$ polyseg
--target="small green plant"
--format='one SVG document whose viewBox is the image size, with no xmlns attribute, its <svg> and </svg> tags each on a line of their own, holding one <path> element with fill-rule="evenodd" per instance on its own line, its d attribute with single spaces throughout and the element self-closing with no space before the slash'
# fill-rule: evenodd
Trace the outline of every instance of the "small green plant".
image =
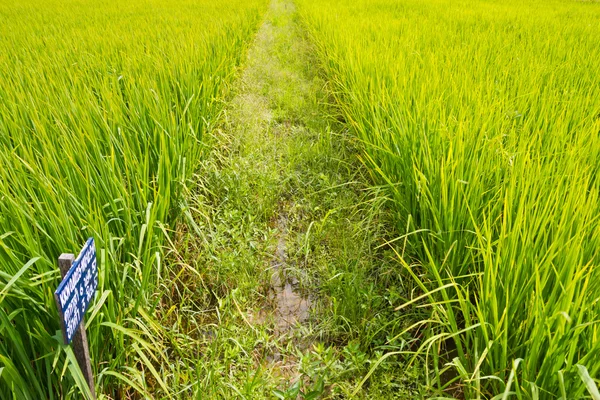
<svg viewBox="0 0 600 400">
<path fill-rule="evenodd" d="M 299 398 L 305 400 L 314 400 L 319 398 L 323 395 L 324 391 L 324 387 L 323 380 L 319 379 L 314 385 L 308 386 L 302 383 L 302 380 L 299 380 L 284 391 L 278 390 L 273 390 L 273 395 L 277 398 L 283 400 L 294 400 Z"/>
</svg>

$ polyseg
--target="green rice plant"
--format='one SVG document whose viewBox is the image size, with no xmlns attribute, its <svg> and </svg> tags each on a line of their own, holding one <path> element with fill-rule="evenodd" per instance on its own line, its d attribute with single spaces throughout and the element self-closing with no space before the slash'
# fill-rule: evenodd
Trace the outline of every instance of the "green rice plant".
<svg viewBox="0 0 600 400">
<path fill-rule="evenodd" d="M 597 270 L 600 263 L 600 52 L 600 4 L 593 2 L 527 0 L 523 1 L 371 0 L 300 0 L 300 11 L 333 88 L 341 114 L 363 144 L 363 160 L 371 169 L 374 179 L 386 186 L 397 214 L 398 228 L 406 252 L 398 252 L 399 264 L 423 290 L 399 305 L 398 318 L 412 306 L 423 314 L 422 321 L 413 327 L 427 330 L 416 355 L 426 356 L 432 368 L 431 385 L 466 398 L 598 398 L 596 386 L 600 377 L 600 281 Z"/>
<path fill-rule="evenodd" d="M 79 398 L 83 384 L 70 349 L 62 345 L 53 293 L 60 279 L 55 261 L 62 252 L 77 252 L 89 235 L 96 238 L 100 274 L 98 293 L 90 309 L 87 322 L 90 349 L 99 392 L 111 398 L 159 393 L 170 399 L 180 376 L 192 376 L 180 371 L 180 366 L 168 364 L 160 341 L 167 333 L 155 323 L 154 310 L 161 305 L 161 293 L 169 289 L 162 253 L 164 240 L 186 206 L 185 188 L 206 149 L 206 136 L 218 121 L 228 89 L 265 5 L 263 1 L 151 0 L 146 1 L 10 0 L 0 2 L 0 398 L 29 399 Z"/>
</svg>

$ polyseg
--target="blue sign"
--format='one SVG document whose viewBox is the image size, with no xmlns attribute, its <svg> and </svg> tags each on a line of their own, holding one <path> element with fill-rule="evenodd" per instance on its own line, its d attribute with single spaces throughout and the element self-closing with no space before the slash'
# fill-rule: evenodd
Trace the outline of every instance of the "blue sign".
<svg viewBox="0 0 600 400">
<path fill-rule="evenodd" d="M 58 306 L 64 338 L 66 343 L 70 343 L 95 293 L 98 283 L 98 274 L 95 244 L 93 238 L 90 238 L 60 284 L 55 292 L 55 299 Z"/>
</svg>

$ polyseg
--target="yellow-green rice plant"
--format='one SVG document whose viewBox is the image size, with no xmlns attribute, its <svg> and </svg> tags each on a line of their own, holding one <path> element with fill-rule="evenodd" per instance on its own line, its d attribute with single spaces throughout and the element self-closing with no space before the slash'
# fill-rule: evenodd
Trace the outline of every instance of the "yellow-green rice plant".
<svg viewBox="0 0 600 400">
<path fill-rule="evenodd" d="M 264 1 L 152 0 L 115 1 L 46 0 L 8 0 L 0 3 L 0 398 L 25 399 L 81 398 L 77 387 L 83 388 L 69 350 L 60 344 L 59 321 L 52 294 L 60 280 L 56 260 L 62 252 L 77 252 L 89 236 L 96 238 L 100 274 L 98 292 L 88 314 L 88 339 L 99 391 L 113 398 L 152 390 L 165 396 L 180 383 L 173 376 L 192 376 L 163 369 L 165 353 L 157 347 L 161 333 L 153 318 L 167 274 L 161 258 L 164 237 L 186 206 L 183 188 L 196 169 L 205 147 L 204 138 L 218 120 L 227 89 L 264 8 Z"/>
<path fill-rule="evenodd" d="M 598 274 L 600 256 L 600 2 L 551 1 L 358 0 L 300 1 L 300 10 L 333 87 L 342 115 L 364 145 L 363 158 L 377 180 L 387 186 L 398 214 L 399 233 L 412 232 L 398 261 L 422 288 L 422 298 L 410 297 L 398 316 L 418 304 L 427 333 L 417 353 L 426 356 L 433 367 L 432 384 L 468 398 L 508 398 L 578 398 L 597 395 L 596 383 L 600 377 L 600 280 Z M 454 375 L 441 374 L 450 367 Z"/>
</svg>

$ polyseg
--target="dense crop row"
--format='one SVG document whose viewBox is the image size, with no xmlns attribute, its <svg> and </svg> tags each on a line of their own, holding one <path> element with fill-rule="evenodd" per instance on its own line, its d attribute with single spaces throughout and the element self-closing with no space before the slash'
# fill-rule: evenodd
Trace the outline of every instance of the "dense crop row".
<svg viewBox="0 0 600 400">
<path fill-rule="evenodd" d="M 203 139 L 221 113 L 222 99 L 260 16 L 263 2 L 230 0 L 215 2 L 203 0 L 165 1 L 8 1 L 0 4 L 0 397 L 26 399 L 79 398 L 73 385 L 77 371 L 68 366 L 66 351 L 57 342 L 58 317 L 52 294 L 59 280 L 56 261 L 61 252 L 77 252 L 89 236 L 96 237 L 100 267 L 99 291 L 88 317 L 88 337 L 98 381 L 106 395 L 119 385 L 143 391 L 147 382 L 153 382 L 154 387 L 168 392 L 171 383 L 169 371 L 154 371 L 161 355 L 149 342 L 160 333 L 151 316 L 162 286 L 161 245 L 184 205 L 183 190 L 203 153 Z"/>
<path fill-rule="evenodd" d="M 600 5 L 595 2 L 555 1 L 490 1 L 408 0 L 403 1 L 337 0 L 323 1 L 301 0 L 300 9 L 326 71 L 333 83 L 341 111 L 364 145 L 364 158 L 379 180 L 388 186 L 401 230 L 410 232 L 408 251 L 399 261 L 423 290 L 421 326 L 428 328 L 419 353 L 428 355 L 435 384 L 463 392 L 468 399 L 513 392 L 520 398 L 579 398 L 594 391 L 592 377 L 600 377 L 600 281 L 597 268 L 600 263 L 600 45 Z M 450 382 L 443 382 L 439 375 L 446 362 L 454 372 Z"/>
</svg>

